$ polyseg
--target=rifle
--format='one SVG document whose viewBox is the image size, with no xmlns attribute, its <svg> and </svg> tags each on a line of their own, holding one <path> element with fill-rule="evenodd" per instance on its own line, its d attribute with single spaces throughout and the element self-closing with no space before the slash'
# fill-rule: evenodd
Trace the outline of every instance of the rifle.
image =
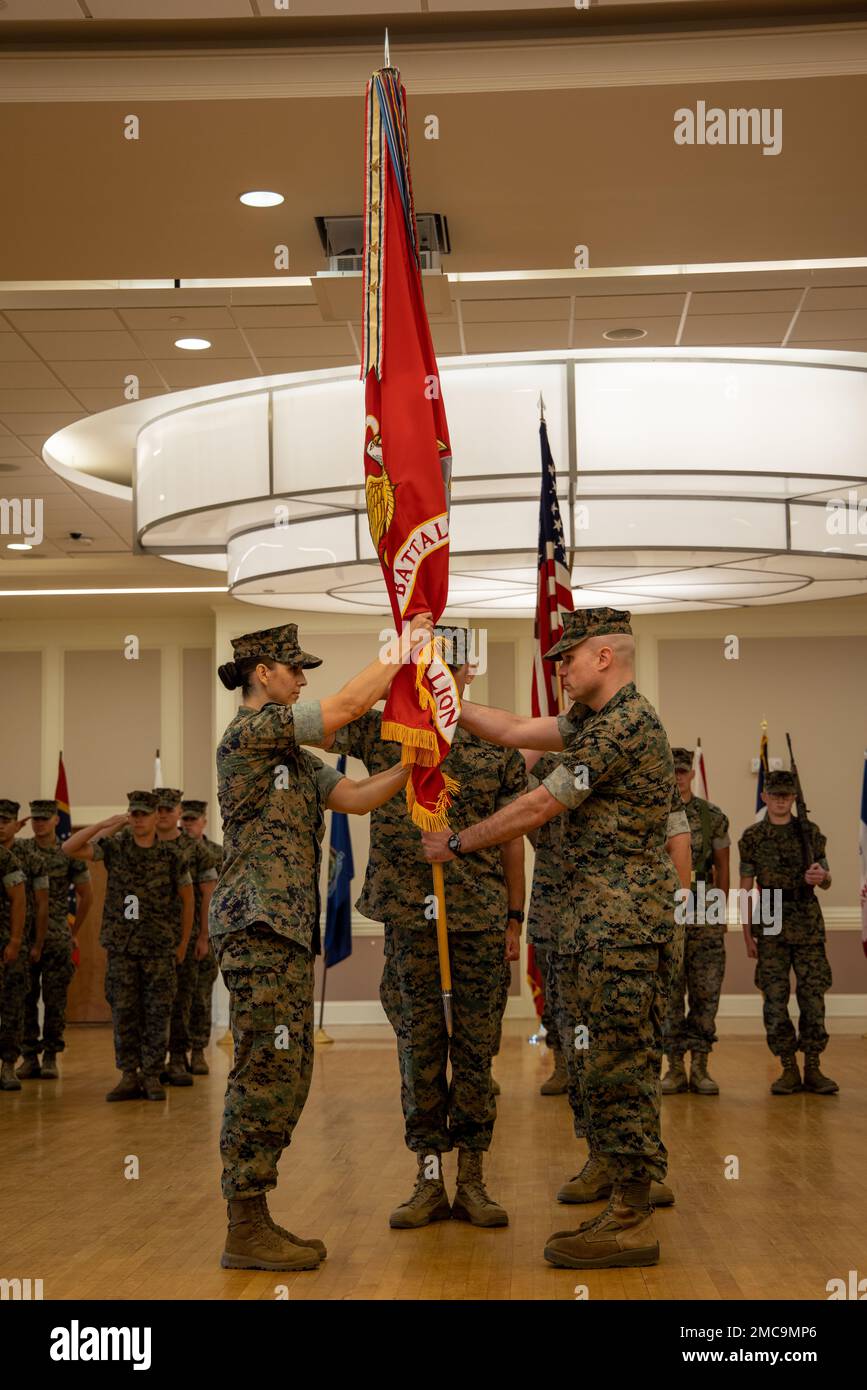
<svg viewBox="0 0 867 1390">
<path fill-rule="evenodd" d="M 805 871 L 815 860 L 815 851 L 812 830 L 808 822 L 808 813 L 794 756 L 790 735 L 786 732 L 786 738 L 790 760 L 791 771 L 795 780 L 796 790 L 796 801 L 798 825 L 801 839 Z"/>
</svg>

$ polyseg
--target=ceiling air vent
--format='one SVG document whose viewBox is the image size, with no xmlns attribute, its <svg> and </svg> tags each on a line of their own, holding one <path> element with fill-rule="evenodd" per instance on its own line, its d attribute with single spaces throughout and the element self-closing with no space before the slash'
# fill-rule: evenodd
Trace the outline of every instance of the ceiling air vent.
<svg viewBox="0 0 867 1390">
<path fill-rule="evenodd" d="M 328 270 L 334 273 L 362 273 L 364 224 L 362 215 L 352 216 L 317 216 L 315 221 L 328 262 Z M 440 270 L 442 255 L 451 252 L 446 216 L 439 214 L 417 214 L 416 221 L 422 270 Z"/>
</svg>

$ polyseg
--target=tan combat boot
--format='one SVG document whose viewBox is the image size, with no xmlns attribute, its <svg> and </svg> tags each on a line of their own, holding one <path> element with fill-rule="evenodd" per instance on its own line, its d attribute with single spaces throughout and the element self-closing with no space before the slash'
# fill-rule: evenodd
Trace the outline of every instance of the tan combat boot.
<svg viewBox="0 0 867 1390">
<path fill-rule="evenodd" d="M 508 1215 L 504 1208 L 492 1199 L 486 1190 L 483 1177 L 483 1156 L 481 1152 L 461 1149 L 459 1153 L 457 1184 L 455 1198 L 452 1204 L 451 1213 L 453 1219 L 467 1221 L 474 1225 L 484 1227 L 498 1227 L 508 1225 Z"/>
<path fill-rule="evenodd" d="M 186 1057 L 184 1053 L 177 1053 L 171 1055 L 166 1075 L 169 1085 L 183 1087 L 193 1086 L 193 1076 L 187 1071 L 186 1062 Z"/>
<path fill-rule="evenodd" d="M 560 1095 L 566 1093 L 568 1082 L 568 1074 L 564 1054 L 560 1048 L 551 1049 L 553 1053 L 554 1070 L 551 1076 L 540 1086 L 540 1095 Z"/>
<path fill-rule="evenodd" d="M 596 1155 L 591 1152 L 582 1170 L 557 1192 L 557 1201 L 569 1204 L 582 1204 L 609 1197 L 612 1189 L 612 1181 L 608 1175 L 604 1162 Z"/>
<path fill-rule="evenodd" d="M 414 1190 L 410 1197 L 393 1211 L 389 1218 L 389 1226 L 398 1229 L 415 1229 L 436 1221 L 450 1219 L 451 1209 L 442 1178 L 441 1155 L 435 1152 L 427 1154 L 417 1153 L 418 1169 Z M 435 1171 L 437 1177 L 427 1177 L 428 1171 Z"/>
<path fill-rule="evenodd" d="M 684 1065 L 684 1059 L 682 1054 L 668 1054 L 669 1070 L 662 1079 L 661 1090 L 663 1095 L 669 1095 L 688 1091 L 689 1084 Z"/>
<path fill-rule="evenodd" d="M 56 1054 L 52 1052 L 47 1051 L 43 1053 L 41 1064 L 41 1077 L 47 1079 L 56 1079 L 60 1076 L 56 1061 Z"/>
<path fill-rule="evenodd" d="M 141 1084 L 144 1094 L 145 1099 L 149 1101 L 164 1101 L 166 1098 L 166 1093 L 161 1083 L 159 1075 L 155 1074 L 143 1074 L 141 1078 Z"/>
<path fill-rule="evenodd" d="M 719 1086 L 708 1073 L 707 1069 L 708 1055 L 704 1053 L 692 1053 L 691 1065 L 689 1077 L 689 1087 L 690 1091 L 706 1095 L 719 1095 Z"/>
<path fill-rule="evenodd" d="M 189 1069 L 192 1075 L 209 1075 L 209 1067 L 204 1055 L 203 1049 L 199 1048 L 192 1048 L 190 1063 Z"/>
<path fill-rule="evenodd" d="M 270 1224 L 264 1194 L 251 1197 L 232 1199 L 228 1204 L 229 1223 L 224 1251 L 221 1258 L 221 1267 L 233 1269 L 258 1269 L 290 1272 L 317 1269 L 321 1258 L 315 1249 L 298 1245 L 286 1239 Z"/>
<path fill-rule="evenodd" d="M 41 1069 L 39 1055 L 28 1056 L 17 1069 L 16 1074 L 19 1080 L 32 1079 L 38 1079 L 41 1075 Z"/>
<path fill-rule="evenodd" d="M 544 1258 L 555 1266 L 569 1268 L 606 1268 L 657 1264 L 659 1257 L 659 1246 L 652 1223 L 652 1208 L 650 1204 L 650 1184 L 646 1182 L 631 1182 L 614 1186 L 608 1206 L 599 1216 L 571 1232 L 555 1232 L 549 1239 L 544 1250 Z"/>
<path fill-rule="evenodd" d="M 17 1079 L 13 1062 L 3 1061 L 0 1065 L 0 1090 L 5 1091 L 20 1091 L 22 1088 L 19 1080 Z"/>
<path fill-rule="evenodd" d="M 137 1071 L 124 1071 L 120 1081 L 106 1096 L 106 1100 L 110 1102 L 140 1099 L 143 1093 Z"/>
<path fill-rule="evenodd" d="M 327 1257 L 327 1251 L 323 1241 L 313 1238 L 301 1238 L 290 1232 L 276 1222 L 269 1210 L 266 1196 L 262 1194 L 262 1201 L 265 1220 L 272 1230 L 283 1239 L 290 1242 L 296 1246 L 314 1250 L 321 1261 Z M 227 1205 L 227 1215 L 231 1221 L 231 1213 Z"/>
<path fill-rule="evenodd" d="M 802 1090 L 801 1078 L 794 1054 L 781 1056 L 783 1068 L 782 1074 L 772 1084 L 770 1088 L 771 1093 L 777 1095 L 789 1095 Z"/>
<path fill-rule="evenodd" d="M 805 1058 L 803 1084 L 803 1089 L 819 1094 L 833 1094 L 839 1091 L 839 1087 L 837 1083 L 823 1074 L 819 1068 L 819 1053 L 806 1053 Z"/>
</svg>

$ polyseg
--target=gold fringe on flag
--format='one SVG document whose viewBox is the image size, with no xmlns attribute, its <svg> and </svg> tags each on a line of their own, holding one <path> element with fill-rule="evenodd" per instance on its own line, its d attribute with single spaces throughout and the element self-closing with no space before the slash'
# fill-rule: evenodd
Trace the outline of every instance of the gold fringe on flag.
<svg viewBox="0 0 867 1390">
<path fill-rule="evenodd" d="M 411 782 L 407 784 L 406 792 L 408 809 L 415 824 L 423 831 L 439 831 L 449 829 L 448 812 L 454 794 L 459 791 L 459 782 L 443 773 L 444 787 L 438 797 L 435 809 L 431 811 L 423 807 L 417 802 Z"/>
</svg>

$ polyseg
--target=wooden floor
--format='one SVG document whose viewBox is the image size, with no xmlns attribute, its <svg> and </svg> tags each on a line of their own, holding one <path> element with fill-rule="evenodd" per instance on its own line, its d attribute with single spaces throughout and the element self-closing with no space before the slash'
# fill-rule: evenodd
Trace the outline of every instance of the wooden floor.
<svg viewBox="0 0 867 1390">
<path fill-rule="evenodd" d="M 488 1171 L 490 1190 L 511 1212 L 508 1229 L 487 1231 L 447 1222 L 415 1232 L 389 1230 L 387 1212 L 411 1191 L 415 1163 L 404 1147 L 393 1040 L 386 1028 L 331 1028 L 336 1045 L 317 1049 L 311 1095 L 271 1203 L 275 1216 L 292 1230 L 325 1239 L 330 1257 L 317 1272 L 293 1275 L 221 1271 L 219 1264 L 225 1219 L 219 1192 L 218 1132 L 229 1051 L 215 1044 L 209 1051 L 212 1073 L 189 1089 L 170 1091 L 167 1104 L 105 1104 L 103 1096 L 116 1079 L 108 1028 L 71 1028 L 61 1081 L 26 1083 L 21 1093 L 0 1093 L 0 1277 L 42 1278 L 45 1299 L 274 1299 L 276 1285 L 287 1285 L 290 1299 L 575 1299 L 575 1285 L 585 1284 L 592 1299 L 825 1299 L 828 1279 L 867 1274 L 867 1210 L 863 1170 L 867 1148 L 867 1044 L 857 1031 L 836 1031 L 823 1063 L 843 1089 L 834 1097 L 768 1095 L 775 1066 L 761 1036 L 725 1036 L 714 1054 L 712 1069 L 724 1092 L 717 1098 L 675 1096 L 664 1101 L 664 1132 L 678 1204 L 655 1215 L 663 1257 L 656 1268 L 597 1272 L 555 1271 L 541 1256 L 549 1232 L 574 1226 L 600 1208 L 560 1207 L 553 1193 L 583 1163 L 584 1145 L 573 1140 L 567 1099 L 541 1097 L 537 1088 L 550 1069 L 547 1051 L 527 1044 L 528 1024 L 510 1021 L 495 1070 L 503 1089 Z M 140 1162 L 137 1181 L 123 1177 L 129 1155 Z M 740 1178 L 724 1177 L 729 1155 L 738 1159 Z M 454 1155 L 445 1164 L 451 1187 Z"/>
</svg>

